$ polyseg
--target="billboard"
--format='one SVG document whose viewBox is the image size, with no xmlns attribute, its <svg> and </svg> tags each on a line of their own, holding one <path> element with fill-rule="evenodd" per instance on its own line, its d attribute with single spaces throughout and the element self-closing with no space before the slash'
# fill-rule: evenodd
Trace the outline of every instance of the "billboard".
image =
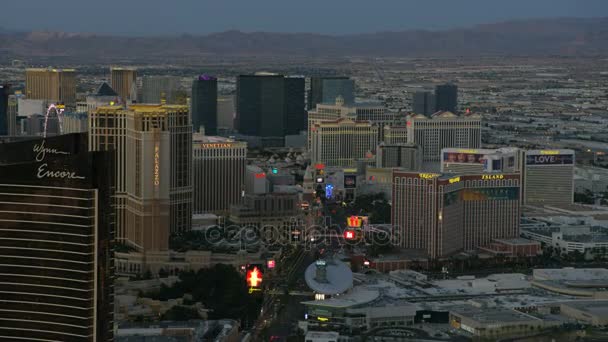
<svg viewBox="0 0 608 342">
<path fill-rule="evenodd" d="M 526 164 L 529 165 L 574 165 L 574 154 L 565 154 L 545 155 L 541 154 L 541 155 L 530 154 L 526 156 Z"/>
<path fill-rule="evenodd" d="M 498 187 L 494 188 L 464 189 L 444 194 L 444 207 L 458 202 L 475 201 L 485 201 L 492 200 L 490 201 L 507 200 L 519 200 L 519 187 Z"/>
<path fill-rule="evenodd" d="M 349 189 L 356 188 L 357 186 L 357 182 L 356 175 L 344 175 L 344 187 L 345 189 Z"/>
<path fill-rule="evenodd" d="M 457 163 L 478 164 L 483 164 L 485 159 L 484 154 L 474 153 L 450 152 L 443 152 L 443 163 Z"/>
</svg>

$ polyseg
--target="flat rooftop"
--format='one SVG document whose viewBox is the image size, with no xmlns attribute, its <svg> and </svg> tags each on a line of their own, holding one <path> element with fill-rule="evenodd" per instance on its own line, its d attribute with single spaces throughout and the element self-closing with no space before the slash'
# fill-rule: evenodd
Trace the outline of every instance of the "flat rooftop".
<svg viewBox="0 0 608 342">
<path fill-rule="evenodd" d="M 474 321 L 480 324 L 505 323 L 515 323 L 533 321 L 541 321 L 541 319 L 525 314 L 515 310 L 503 308 L 488 308 L 486 307 L 480 308 L 472 306 L 463 306 L 454 308 L 450 312 L 452 313 Z"/>
</svg>

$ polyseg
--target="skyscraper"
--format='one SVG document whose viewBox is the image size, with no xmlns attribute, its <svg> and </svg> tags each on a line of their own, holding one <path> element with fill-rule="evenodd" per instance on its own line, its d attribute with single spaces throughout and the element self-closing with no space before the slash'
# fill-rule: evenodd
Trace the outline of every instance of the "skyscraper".
<svg viewBox="0 0 608 342">
<path fill-rule="evenodd" d="M 180 78 L 175 76 L 144 76 L 142 79 L 142 95 L 141 99 L 143 103 L 159 104 L 163 102 L 167 104 L 176 104 L 177 98 L 177 94 L 180 84 Z"/>
<path fill-rule="evenodd" d="M 303 79 L 299 78 L 287 78 L 282 75 L 263 73 L 258 73 L 254 75 L 242 75 L 237 78 L 237 104 L 236 127 L 239 133 L 250 136 L 284 138 L 285 135 L 294 134 L 305 128 L 304 94 Z"/>
<path fill-rule="evenodd" d="M 90 149 L 95 150 L 115 150 L 117 163 L 116 172 L 116 195 L 117 240 L 130 245 L 143 252 L 150 251 L 163 251 L 168 249 L 168 239 L 171 231 L 191 230 L 192 202 L 191 167 L 192 163 L 192 131 L 186 106 L 152 105 L 132 105 L 127 109 L 117 106 L 100 107 L 91 113 L 89 119 L 89 131 Z"/>
<path fill-rule="evenodd" d="M 193 129 L 198 132 L 201 126 L 203 126 L 206 135 L 217 135 L 218 117 L 218 98 L 217 79 L 214 77 L 206 75 L 201 75 L 193 81 L 192 85 L 191 108 Z"/>
<path fill-rule="evenodd" d="M 137 69 L 132 68 L 111 67 L 111 87 L 118 95 L 124 104 L 137 99 L 136 87 L 137 75 Z"/>
<path fill-rule="evenodd" d="M 416 91 L 413 96 L 413 113 L 420 114 L 428 116 L 436 112 L 436 105 L 435 96 L 433 93 L 426 91 Z"/>
<path fill-rule="evenodd" d="M 307 127 L 305 105 L 305 79 L 302 77 L 287 77 L 284 79 L 285 85 L 285 135 L 296 135 L 303 131 L 305 131 Z"/>
<path fill-rule="evenodd" d="M 4 85 L 0 85 L 0 135 L 8 135 L 9 133 L 10 120 L 9 115 L 9 102 L 10 86 L 6 84 Z"/>
<path fill-rule="evenodd" d="M 436 111 L 446 111 L 454 113 L 457 113 L 458 99 L 458 89 L 456 85 L 452 84 L 445 84 L 443 85 L 437 85 L 435 91 Z"/>
<path fill-rule="evenodd" d="M 242 203 L 241 193 L 244 187 L 244 178 L 247 155 L 247 143 L 219 137 L 195 135 L 193 139 L 193 167 L 194 189 L 194 214 L 210 213 L 227 214 L 231 205 Z"/>
<path fill-rule="evenodd" d="M 50 102 L 61 102 L 70 105 L 74 105 L 76 100 L 76 78 L 74 69 L 31 68 L 26 69 L 26 87 L 25 94 L 28 99 L 33 99 L 44 100 Z"/>
<path fill-rule="evenodd" d="M 0 190 L 0 272 L 3 276 L 0 285 L 0 341 L 51 341 L 104 342 L 113 340 L 113 278 L 114 264 L 113 249 L 114 219 L 111 203 L 114 175 L 105 171 L 112 168 L 112 155 L 106 152 L 88 152 L 85 135 L 75 134 L 15 143 L 0 144 L 0 176 L 3 180 Z"/>
<path fill-rule="evenodd" d="M 520 174 L 472 174 L 454 175 L 430 173 L 415 173 L 393 170 L 392 217 L 395 243 L 402 248 L 425 250 L 431 258 L 442 258 L 461 251 L 467 251 L 489 245 L 495 238 L 515 238 L 519 236 L 519 224 L 521 212 L 520 195 Z"/>
<path fill-rule="evenodd" d="M 421 114 L 409 117 L 407 121 L 407 137 L 409 143 L 413 143 L 421 147 L 423 151 L 423 162 L 436 162 L 440 161 L 442 148 L 459 148 L 470 149 L 479 148 L 481 144 L 481 116 L 477 114 L 458 116 L 451 112 L 438 112 L 430 117 L 425 116 Z"/>
<path fill-rule="evenodd" d="M 308 98 L 308 109 L 311 110 L 316 108 L 317 104 L 334 104 L 337 98 L 341 96 L 343 98 L 346 105 L 351 105 L 355 103 L 355 82 L 347 77 L 312 77 L 311 79 L 310 92 Z"/>
<path fill-rule="evenodd" d="M 528 205 L 567 205 L 572 203 L 574 199 L 574 182 L 575 152 L 572 150 L 531 150 L 526 152 L 525 160 L 524 183 L 524 202 Z"/>
</svg>

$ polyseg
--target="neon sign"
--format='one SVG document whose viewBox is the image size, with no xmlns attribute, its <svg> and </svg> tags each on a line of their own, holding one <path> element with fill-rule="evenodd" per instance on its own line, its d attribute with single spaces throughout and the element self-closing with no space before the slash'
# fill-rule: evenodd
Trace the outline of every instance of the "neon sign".
<svg viewBox="0 0 608 342">
<path fill-rule="evenodd" d="M 160 174 L 159 165 L 159 161 L 160 157 L 159 152 L 160 149 L 158 143 L 155 145 L 154 162 L 154 184 L 155 186 L 159 186 L 160 182 L 160 177 L 159 172 Z"/>
<path fill-rule="evenodd" d="M 482 175 L 482 180 L 495 180 L 504 179 L 504 175 Z"/>
<path fill-rule="evenodd" d="M 425 173 L 420 173 L 419 176 L 420 178 L 425 179 L 433 179 L 439 176 L 437 175 L 439 174 Z"/>
<path fill-rule="evenodd" d="M 561 153 L 557 150 L 541 150 L 540 153 L 542 155 L 557 155 Z"/>
<path fill-rule="evenodd" d="M 228 148 L 232 146 L 232 144 L 228 143 L 202 143 L 204 144 L 200 144 L 201 148 Z"/>
<path fill-rule="evenodd" d="M 461 181 L 459 180 L 461 180 L 459 176 L 457 177 L 456 177 L 449 179 L 449 183 L 451 184 L 456 183 Z"/>
</svg>

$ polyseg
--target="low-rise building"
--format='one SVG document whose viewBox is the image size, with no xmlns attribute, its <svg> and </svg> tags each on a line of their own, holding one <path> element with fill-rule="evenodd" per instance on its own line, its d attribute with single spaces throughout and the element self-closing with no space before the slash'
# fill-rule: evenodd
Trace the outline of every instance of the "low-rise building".
<svg viewBox="0 0 608 342">
<path fill-rule="evenodd" d="M 560 309 L 561 314 L 585 323 L 597 326 L 608 326 L 608 300 L 594 300 L 592 301 L 570 301 L 561 304 Z"/>
<path fill-rule="evenodd" d="M 501 337 L 512 337 L 533 335 L 549 327 L 559 325 L 558 321 L 548 321 L 511 309 L 468 306 L 461 306 L 450 310 L 450 324 L 453 328 L 463 330 L 477 337 L 493 339 L 497 339 Z"/>
</svg>

